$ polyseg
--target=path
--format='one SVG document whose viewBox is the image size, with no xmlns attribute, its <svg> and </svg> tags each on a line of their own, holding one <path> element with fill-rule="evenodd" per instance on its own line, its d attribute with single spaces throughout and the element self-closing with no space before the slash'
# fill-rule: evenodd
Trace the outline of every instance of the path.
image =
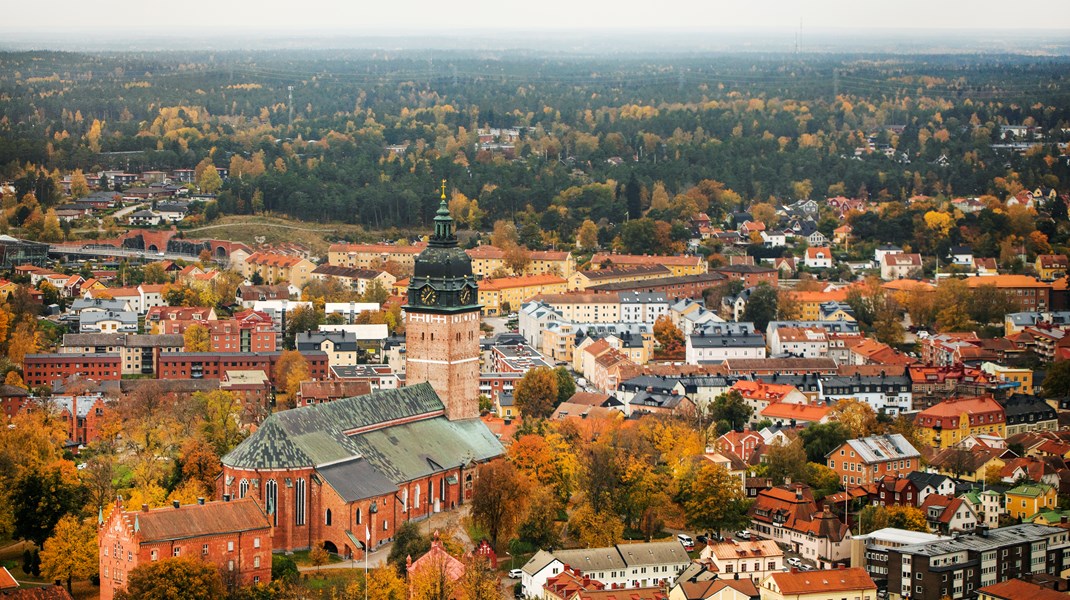
<svg viewBox="0 0 1070 600">
<path fill-rule="evenodd" d="M 430 534 L 437 530 L 446 528 L 452 521 L 457 525 L 454 529 L 455 535 L 466 549 L 474 546 L 467 532 L 462 525 L 463 520 L 469 515 L 469 505 L 463 505 L 455 510 L 433 514 L 428 518 L 417 522 L 422 532 L 426 534 Z M 314 572 L 320 569 L 362 569 L 365 565 L 365 561 L 361 558 L 354 560 L 347 560 L 318 567 L 310 566 L 299 566 L 299 572 Z M 388 542 L 369 552 L 367 564 L 369 569 L 385 564 L 392 548 L 394 542 Z"/>
<path fill-rule="evenodd" d="M 117 211 L 111 215 L 117 222 L 123 217 L 148 205 L 145 203 L 138 203 L 127 207 L 123 208 Z"/>
</svg>

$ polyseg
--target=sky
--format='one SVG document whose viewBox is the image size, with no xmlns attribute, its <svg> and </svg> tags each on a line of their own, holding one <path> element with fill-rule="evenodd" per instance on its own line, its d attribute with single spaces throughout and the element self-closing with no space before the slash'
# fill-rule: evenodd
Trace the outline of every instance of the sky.
<svg viewBox="0 0 1070 600">
<path fill-rule="evenodd" d="M 832 29 L 855 31 L 871 29 L 929 29 L 1070 30 L 1070 11 L 1065 0 L 1025 0 L 1009 4 L 1004 0 L 789 0 L 620 0 L 613 2 L 602 0 L 405 0 L 389 2 L 380 0 L 190 0 L 174 4 L 148 0 L 99 0 L 90 6 L 79 0 L 48 0 L 47 15 L 64 15 L 63 20 L 44 19 L 40 5 L 34 2 L 13 2 L 3 10 L 6 32 L 87 31 L 99 35 L 135 28 L 144 34 L 190 37 L 222 30 L 249 33 L 283 32 L 304 33 L 313 31 L 394 33 L 435 32 L 445 35 L 476 31 L 484 32 L 594 29 L 605 30 L 796 30 L 802 20 L 803 32 Z"/>
</svg>

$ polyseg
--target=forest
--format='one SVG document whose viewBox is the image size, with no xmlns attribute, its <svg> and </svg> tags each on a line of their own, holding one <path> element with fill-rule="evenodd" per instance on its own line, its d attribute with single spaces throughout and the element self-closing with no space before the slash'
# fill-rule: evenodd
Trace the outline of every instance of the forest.
<svg viewBox="0 0 1070 600">
<path fill-rule="evenodd" d="M 776 204 L 838 195 L 890 202 L 914 197 L 1007 196 L 1024 189 L 1056 187 L 1070 175 L 1064 144 L 1070 137 L 1067 58 L 999 55 L 720 54 L 598 58 L 534 52 L 286 51 L 76 53 L 18 52 L 0 53 L 0 177 L 31 182 L 79 170 L 83 172 L 226 168 L 230 171 L 207 215 L 269 212 L 309 221 L 339 221 L 364 225 L 373 239 L 386 229 L 423 230 L 434 214 L 439 180 L 446 179 L 455 197 L 475 205 L 464 225 L 477 230 L 503 218 L 553 234 L 528 241 L 531 248 L 572 240 L 585 219 L 599 224 L 601 241 L 616 238 L 621 224 L 656 207 L 658 189 L 675 198 L 706 185 L 696 205 L 672 206 L 679 214 L 698 207 L 716 220 L 756 202 Z M 515 139 L 480 137 L 479 129 L 515 130 Z M 36 190 L 45 209 L 59 199 L 55 190 Z M 1008 125 L 1025 126 L 1026 135 L 1006 136 Z M 1005 147 L 1012 142 L 1028 142 L 1027 152 Z"/>
</svg>

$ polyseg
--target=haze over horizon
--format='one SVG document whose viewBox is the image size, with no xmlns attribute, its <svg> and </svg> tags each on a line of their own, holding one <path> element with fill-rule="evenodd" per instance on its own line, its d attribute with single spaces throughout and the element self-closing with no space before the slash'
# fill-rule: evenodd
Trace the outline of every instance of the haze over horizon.
<svg viewBox="0 0 1070 600">
<path fill-rule="evenodd" d="M 1014 5 L 1021 18 L 1006 20 L 1007 4 L 993 0 L 977 0 L 965 11 L 960 3 L 908 0 L 864 6 L 844 0 L 767 0 L 763 2 L 668 0 L 655 7 L 634 3 L 574 2 L 567 0 L 547 0 L 535 6 L 477 0 L 463 0 L 449 4 L 427 0 L 412 0 L 401 13 L 393 3 L 336 4 L 327 0 L 307 0 L 297 5 L 281 0 L 218 2 L 190 0 L 179 13 L 161 13 L 157 6 L 129 0 L 107 0 L 91 11 L 72 0 L 57 0 L 50 4 L 51 13 L 77 16 L 57 24 L 42 22 L 38 6 L 17 3 L 5 11 L 9 34 L 0 47 L 24 49 L 176 49 L 175 40 L 210 40 L 205 49 L 244 48 L 235 42 L 257 40 L 253 47 L 364 47 L 390 39 L 404 40 L 404 47 L 465 47 L 466 42 L 474 49 L 531 47 L 566 42 L 565 51 L 592 42 L 615 42 L 627 51 L 633 42 L 661 49 L 723 50 L 730 42 L 733 49 L 793 51 L 797 34 L 803 50 L 821 50 L 841 44 L 841 38 L 877 38 L 877 45 L 898 44 L 892 51 L 920 51 L 920 47 L 900 47 L 905 43 L 939 48 L 944 40 L 957 47 L 965 43 L 983 50 L 1037 51 L 1018 47 L 1020 39 L 1034 44 L 1041 53 L 1063 54 L 1070 45 L 1070 14 L 1063 0 L 1033 0 Z M 174 21 L 176 14 L 192 16 L 194 25 Z M 616 36 L 636 36 L 631 41 Z"/>
</svg>

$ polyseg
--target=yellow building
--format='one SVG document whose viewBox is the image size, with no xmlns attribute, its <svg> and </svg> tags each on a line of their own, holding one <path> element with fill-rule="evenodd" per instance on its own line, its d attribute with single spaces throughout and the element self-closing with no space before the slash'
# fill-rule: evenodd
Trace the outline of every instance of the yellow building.
<svg viewBox="0 0 1070 600">
<path fill-rule="evenodd" d="M 1006 437 L 1006 421 L 1004 409 L 991 397 L 974 397 L 972 398 L 951 398 L 922 411 L 916 415 L 915 420 L 919 436 L 924 443 L 942 449 L 955 445 L 970 435 L 985 434 Z"/>
<path fill-rule="evenodd" d="M 791 298 L 797 303 L 798 309 L 797 320 L 811 321 L 830 320 L 838 320 L 834 318 L 823 318 L 821 306 L 829 302 L 846 303 L 848 292 L 848 288 L 841 288 L 836 290 L 828 291 L 795 291 L 790 293 Z M 843 312 L 841 320 L 855 320 L 852 316 Z"/>
<path fill-rule="evenodd" d="M 1012 518 L 1026 519 L 1040 512 L 1055 509 L 1057 504 L 1057 491 L 1055 487 L 1047 484 L 1038 483 L 1036 484 L 1023 484 L 1009 490 L 1005 493 L 1007 513 Z"/>
<path fill-rule="evenodd" d="M 708 263 L 704 257 L 696 255 L 669 256 L 634 255 L 607 253 L 597 253 L 592 256 L 590 263 L 592 270 L 608 267 L 620 267 L 661 265 L 671 270 L 671 276 L 678 276 L 703 274 L 708 272 Z"/>
<path fill-rule="evenodd" d="M 410 246 L 387 244 L 332 244 L 328 251 L 328 264 L 354 268 L 371 269 L 381 269 L 388 263 L 396 264 L 401 272 L 411 272 L 415 263 L 416 256 L 428 246 L 424 241 Z"/>
<path fill-rule="evenodd" d="M 553 275 L 535 275 L 531 276 L 510 277 L 494 279 L 486 279 L 479 282 L 478 301 L 483 307 L 483 316 L 498 316 L 519 310 L 523 302 L 536 295 L 547 293 L 551 294 L 564 292 L 568 283 L 564 278 Z"/>
<path fill-rule="evenodd" d="M 994 363 L 987 362 L 982 364 L 981 368 L 984 372 L 994 376 L 1001 381 L 1007 382 L 1018 383 L 1018 388 L 1013 392 L 1032 395 L 1034 390 L 1033 385 L 1033 373 L 1032 369 L 1007 367 Z"/>
<path fill-rule="evenodd" d="M 257 273 L 266 284 L 288 283 L 298 287 L 303 287 L 311 278 L 315 265 L 309 260 L 293 256 L 272 253 L 256 252 L 248 257 L 243 266 L 243 276 L 250 278 Z"/>
<path fill-rule="evenodd" d="M 856 600 L 876 600 L 877 587 L 865 569 L 860 567 L 842 569 L 809 571 L 777 572 L 772 573 L 762 581 L 759 591 L 761 600 L 827 600 L 831 598 L 848 598 Z"/>
<path fill-rule="evenodd" d="M 526 251 L 529 262 L 523 270 L 523 275 L 556 275 L 567 278 L 576 270 L 576 262 L 570 251 Z M 472 260 L 473 273 L 477 278 L 490 277 L 501 271 L 516 275 L 506 264 L 506 254 L 502 249 L 491 245 L 482 245 L 465 251 Z"/>
<path fill-rule="evenodd" d="M 1034 265 L 1038 276 L 1041 280 L 1048 281 L 1052 281 L 1066 275 L 1069 261 L 1067 255 L 1059 254 L 1047 254 L 1045 255 L 1038 255 Z"/>
<path fill-rule="evenodd" d="M 640 365 L 646 365 L 653 356 L 654 344 L 654 338 L 652 333 L 626 335 L 622 334 L 610 335 L 597 339 L 605 339 L 612 348 L 616 349 L 634 363 Z M 586 337 L 579 345 L 575 347 L 574 352 L 581 351 L 596 341 L 594 338 Z"/>
<path fill-rule="evenodd" d="M 620 295 L 616 293 L 595 293 L 570 292 L 557 294 L 541 294 L 536 299 L 549 305 L 559 312 L 564 320 L 579 323 L 615 323 L 621 321 L 620 300 Z"/>
<path fill-rule="evenodd" d="M 568 278 L 568 290 L 585 290 L 596 285 L 641 281 L 672 276 L 671 270 L 665 265 L 652 264 L 653 265 L 620 266 L 609 267 L 586 271 L 577 271 Z"/>
</svg>

